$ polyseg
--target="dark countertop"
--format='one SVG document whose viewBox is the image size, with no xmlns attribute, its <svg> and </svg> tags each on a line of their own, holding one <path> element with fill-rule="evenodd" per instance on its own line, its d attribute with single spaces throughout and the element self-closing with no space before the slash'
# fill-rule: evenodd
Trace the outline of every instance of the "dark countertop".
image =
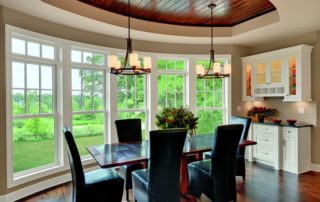
<svg viewBox="0 0 320 202">
<path fill-rule="evenodd" d="M 268 121 L 270 122 L 251 122 L 255 124 L 269 125 L 274 126 L 289 127 L 298 128 L 307 127 L 311 127 L 314 125 L 306 123 L 302 122 L 297 122 L 293 125 L 287 124 L 284 120 L 282 123 L 278 124 L 272 123 L 274 122 Z"/>
</svg>

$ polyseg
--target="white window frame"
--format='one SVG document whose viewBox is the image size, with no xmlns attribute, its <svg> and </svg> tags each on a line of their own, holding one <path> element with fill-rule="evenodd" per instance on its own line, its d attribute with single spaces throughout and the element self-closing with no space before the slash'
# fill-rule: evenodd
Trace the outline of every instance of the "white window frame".
<svg viewBox="0 0 320 202">
<path fill-rule="evenodd" d="M 147 115 L 149 114 L 148 111 L 147 97 L 148 93 L 147 88 L 148 90 L 148 81 L 147 83 L 148 78 L 147 75 L 144 75 L 144 109 L 140 109 L 136 108 L 132 109 L 128 109 L 128 106 L 126 106 L 126 109 L 118 109 L 118 106 L 117 109 L 117 115 L 122 112 L 126 113 L 129 112 L 143 112 L 145 115 L 145 124 L 144 122 L 145 131 L 146 135 L 145 133 L 146 140 L 148 135 L 149 130 L 148 123 L 149 116 Z M 117 91 L 117 97 L 118 95 L 118 85 L 116 89 Z M 126 81 L 126 88 L 127 86 L 127 79 Z M 135 80 L 135 84 L 136 86 L 136 82 Z M 126 100 L 127 102 L 127 97 Z M 136 98 L 135 101 L 136 103 Z M 136 94 L 135 95 L 136 97 Z"/>
<path fill-rule="evenodd" d="M 161 70 L 156 66 L 152 69 L 157 69 L 157 80 L 158 82 L 158 77 L 162 75 L 166 75 L 183 76 L 183 106 L 186 106 L 187 100 L 186 102 L 187 94 L 187 90 L 186 83 L 187 85 L 188 67 L 188 58 L 179 56 L 176 57 L 172 56 L 161 56 L 157 58 L 156 65 L 158 60 L 167 60 L 184 61 L 185 65 L 185 69 L 183 70 Z M 166 106 L 168 106 L 168 104 L 167 95 L 168 91 L 166 91 Z M 158 99 L 157 100 L 157 111 L 158 113 L 161 109 L 158 106 Z M 176 93 L 175 95 L 175 107 L 176 105 Z M 158 89 L 158 85 L 157 88 Z M 166 90 L 168 90 L 167 88 Z M 156 90 L 158 91 L 160 90 Z M 157 96 L 158 97 L 158 93 Z"/>
<path fill-rule="evenodd" d="M 106 78 L 107 71 L 105 67 L 106 63 L 107 56 L 107 52 L 99 50 L 94 49 L 90 49 L 78 46 L 71 46 L 70 51 L 70 55 L 72 50 L 81 51 L 81 58 L 83 58 L 83 52 L 88 52 L 100 54 L 104 56 L 104 64 L 102 65 L 90 64 L 84 63 L 72 62 L 70 57 L 70 71 L 72 71 L 72 69 L 85 70 L 97 70 L 102 71 L 103 75 L 103 89 L 102 93 L 103 93 L 102 97 L 103 103 L 103 109 L 101 110 L 85 110 L 83 109 L 79 111 L 75 111 L 75 113 L 72 109 L 72 103 L 71 104 L 71 122 L 70 127 L 72 130 L 73 126 L 72 121 L 73 115 L 88 114 L 97 114 L 102 113 L 104 117 L 104 132 L 103 136 L 104 138 L 104 142 L 102 143 L 106 143 L 108 134 L 107 125 L 108 120 L 107 105 L 106 99 L 107 97 L 106 92 L 107 80 L 107 76 Z M 89 154 L 81 156 L 81 159 L 84 165 L 91 164 L 89 163 L 94 163 L 94 161 L 93 157 Z M 71 85 L 70 97 L 72 102 L 72 100 L 72 94 L 73 90 Z M 70 76 L 70 80 L 72 80 L 72 73 Z M 81 88 L 81 92 L 83 91 Z"/>
<path fill-rule="evenodd" d="M 231 82 L 231 78 L 226 78 L 222 79 L 222 106 L 220 107 L 214 107 L 216 106 L 210 107 L 205 107 L 207 106 L 201 107 L 197 107 L 197 103 L 196 102 L 195 109 L 196 114 L 201 110 L 206 110 L 215 111 L 220 110 L 218 111 L 223 111 L 223 124 L 227 124 L 230 116 L 231 106 L 231 102 L 230 104 L 231 98 L 231 88 L 230 90 Z M 217 55 L 215 56 L 217 61 L 222 60 L 223 60 L 225 64 L 229 64 L 231 60 L 231 59 L 230 55 Z M 195 63 L 199 60 L 210 60 L 209 57 L 209 56 L 205 57 L 201 57 L 195 58 Z M 196 93 L 197 95 L 197 91 L 196 89 Z"/>
<path fill-rule="evenodd" d="M 58 73 L 61 68 L 60 54 L 61 48 L 61 44 L 52 37 L 50 37 L 25 30 L 8 25 L 6 25 L 6 35 L 5 39 L 6 53 L 6 95 L 7 93 L 6 104 L 7 122 L 6 126 L 7 134 L 6 138 L 7 152 L 7 188 L 11 188 L 18 185 L 64 170 L 64 164 L 62 139 L 61 133 L 59 129 L 61 125 L 58 117 L 61 113 L 58 107 L 60 98 L 59 91 L 60 86 L 59 82 L 61 78 Z M 12 63 L 14 61 L 26 63 L 33 63 L 43 65 L 53 66 L 53 84 L 52 88 L 53 94 L 53 102 L 54 104 L 52 113 L 41 113 L 34 115 L 15 115 L 16 118 L 46 117 L 52 114 L 55 119 L 55 135 L 54 139 L 55 145 L 55 162 L 50 164 L 15 173 L 14 174 L 13 167 L 13 125 L 12 125 L 14 117 L 12 113 Z M 41 44 L 53 46 L 55 49 L 55 59 L 47 59 L 40 57 L 28 56 L 26 50 L 25 55 L 17 54 L 11 52 L 11 42 L 12 38 L 20 39 Z M 27 51 L 27 43 L 25 47 Z M 28 89 L 26 85 L 24 89 Z"/>
</svg>

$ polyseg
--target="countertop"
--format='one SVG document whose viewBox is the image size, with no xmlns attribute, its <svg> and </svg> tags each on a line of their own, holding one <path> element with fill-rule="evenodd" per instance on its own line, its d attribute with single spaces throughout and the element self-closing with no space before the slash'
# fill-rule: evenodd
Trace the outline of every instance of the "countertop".
<svg viewBox="0 0 320 202">
<path fill-rule="evenodd" d="M 311 127 L 314 125 L 302 122 L 297 122 L 293 125 L 291 125 L 287 123 L 284 120 L 282 123 L 278 124 L 276 124 L 270 121 L 269 122 L 267 121 L 265 122 L 251 122 L 254 124 L 258 124 L 269 125 L 274 126 L 289 127 L 298 128 L 307 127 Z"/>
</svg>

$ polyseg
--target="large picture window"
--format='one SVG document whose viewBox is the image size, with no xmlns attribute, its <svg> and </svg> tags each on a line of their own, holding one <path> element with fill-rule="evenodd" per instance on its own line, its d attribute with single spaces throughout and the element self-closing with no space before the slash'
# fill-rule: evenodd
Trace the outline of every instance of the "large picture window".
<svg viewBox="0 0 320 202">
<path fill-rule="evenodd" d="M 226 113 L 225 100 L 225 94 L 224 85 L 225 79 L 197 79 L 196 84 L 196 107 L 197 115 L 199 118 L 199 122 L 197 130 L 197 134 L 212 134 L 217 126 L 224 124 L 225 120 Z M 195 64 L 201 64 L 208 69 L 209 66 L 209 60 L 197 60 Z M 219 61 L 223 65 L 225 61 L 221 58 Z"/>
<path fill-rule="evenodd" d="M 72 74 L 72 130 L 80 155 L 87 155 L 88 153 L 86 149 L 87 146 L 95 145 L 104 143 L 105 133 L 105 81 L 105 71 L 103 68 L 105 58 L 103 54 L 87 51 L 71 50 Z"/>
<path fill-rule="evenodd" d="M 11 38 L 11 52 L 12 58 L 11 62 L 12 82 L 12 95 L 11 99 L 12 113 L 12 144 L 13 172 L 18 173 L 43 167 L 47 167 L 59 163 L 55 151 L 57 129 L 56 125 L 57 121 L 55 81 L 57 60 L 56 53 L 57 51 L 54 45 L 26 38 L 14 37 Z"/>
<path fill-rule="evenodd" d="M 185 105 L 185 83 L 186 65 L 186 61 L 181 59 L 159 59 L 157 62 L 157 68 L 159 73 L 158 76 L 158 109 L 166 107 L 177 107 Z"/>
</svg>

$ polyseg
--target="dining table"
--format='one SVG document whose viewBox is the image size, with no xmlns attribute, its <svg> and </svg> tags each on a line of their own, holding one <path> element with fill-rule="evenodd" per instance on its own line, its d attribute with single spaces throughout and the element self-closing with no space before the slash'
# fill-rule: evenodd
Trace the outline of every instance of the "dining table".
<svg viewBox="0 0 320 202">
<path fill-rule="evenodd" d="M 94 158 L 101 168 L 105 168 L 116 167 L 124 165 L 140 163 L 145 163 L 146 167 L 149 156 L 149 140 L 144 140 L 142 141 L 120 143 L 104 144 L 100 145 L 88 146 L 87 149 L 92 156 Z M 181 159 L 180 174 L 180 191 L 182 196 L 188 196 L 188 159 L 192 156 L 196 158 L 196 160 L 201 160 L 203 157 L 203 153 L 207 152 L 212 150 L 214 135 L 206 134 L 194 136 L 190 138 L 186 138 Z M 257 144 L 257 142 L 249 140 L 241 140 L 239 143 L 239 147 L 244 147 Z"/>
</svg>

